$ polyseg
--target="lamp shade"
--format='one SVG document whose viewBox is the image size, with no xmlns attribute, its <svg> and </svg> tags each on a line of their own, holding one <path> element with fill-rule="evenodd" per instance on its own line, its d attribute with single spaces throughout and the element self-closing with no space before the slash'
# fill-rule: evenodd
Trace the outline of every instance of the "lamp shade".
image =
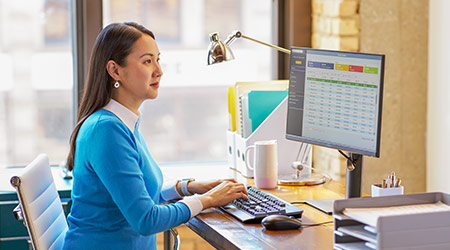
<svg viewBox="0 0 450 250">
<path fill-rule="evenodd" d="M 233 60 L 234 56 L 228 44 L 222 42 L 218 33 L 213 33 L 211 34 L 210 35 L 210 44 L 208 52 L 208 60 L 207 64 L 210 65 L 223 62 L 226 61 Z"/>
</svg>

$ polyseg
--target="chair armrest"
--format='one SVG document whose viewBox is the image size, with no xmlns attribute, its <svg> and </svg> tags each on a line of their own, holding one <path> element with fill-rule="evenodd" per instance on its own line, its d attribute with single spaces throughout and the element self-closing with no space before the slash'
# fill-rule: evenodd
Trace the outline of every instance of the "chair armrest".
<svg viewBox="0 0 450 250">
<path fill-rule="evenodd" d="M 173 248 L 175 250 L 179 250 L 180 240 L 180 238 L 178 232 L 175 228 L 171 228 L 173 229 L 170 229 L 170 231 L 174 239 L 174 243 Z"/>
<path fill-rule="evenodd" d="M 19 203 L 13 210 L 14 217 L 17 219 L 15 220 L 22 221 L 24 220 L 21 206 Z"/>
</svg>

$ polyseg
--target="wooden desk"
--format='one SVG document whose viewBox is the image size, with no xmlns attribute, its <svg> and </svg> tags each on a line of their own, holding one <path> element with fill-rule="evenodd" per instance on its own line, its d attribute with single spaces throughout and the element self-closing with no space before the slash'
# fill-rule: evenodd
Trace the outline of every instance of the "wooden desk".
<svg viewBox="0 0 450 250">
<path fill-rule="evenodd" d="M 333 249 L 333 223 L 329 224 L 306 228 L 301 230 L 271 231 L 266 230 L 259 224 L 244 224 L 227 214 L 218 209 L 210 209 L 203 212 L 190 220 L 186 225 L 213 246 L 219 249 Z M 310 187 L 301 187 L 279 186 L 273 190 L 266 190 L 289 202 L 302 201 L 312 199 L 334 198 L 343 197 L 345 192 L 344 186 L 336 182 L 332 182 L 328 184 Z M 189 177 L 193 177 L 199 179 L 210 178 L 227 178 L 231 177 L 249 185 L 253 185 L 253 180 L 244 178 L 239 174 L 225 166 L 218 165 L 209 167 L 199 167 L 199 171 L 192 171 L 196 167 L 189 167 Z M 318 223 L 328 221 L 332 221 L 332 216 L 326 214 L 307 205 L 299 205 L 304 211 L 302 218 L 304 223 Z M 176 176 L 181 179 L 181 174 L 186 173 L 182 168 L 177 167 L 162 168 L 166 176 Z"/>
<path fill-rule="evenodd" d="M 244 224 L 218 209 L 209 209 L 196 216 L 187 223 L 188 227 L 199 235 L 213 246 L 220 249 L 331 249 L 333 242 L 333 225 L 331 224 L 297 230 L 281 231 L 265 231 L 260 224 Z M 8 241 L 0 241 L 0 249 L 27 249 L 28 245 L 23 237 L 13 238 L 27 235 L 25 227 L 13 218 L 11 211 L 18 204 L 14 189 L 9 184 L 9 179 L 13 173 L 17 173 L 18 169 L 11 169 L 0 173 L 0 198 L 5 198 L 0 200 L 0 214 L 12 217 L 7 221 L 2 219 L 0 226 L 0 237 L 8 237 Z M 201 179 L 234 178 L 239 181 L 250 185 L 254 184 L 252 179 L 243 178 L 240 174 L 230 169 L 226 165 L 220 164 L 194 165 L 181 164 L 177 165 L 163 165 L 162 170 L 166 176 L 175 179 L 190 177 Z M 313 199 L 332 198 L 343 197 L 344 191 L 344 186 L 336 182 L 332 182 L 326 185 L 311 187 L 280 187 L 270 192 L 289 202 Z M 331 221 L 332 217 L 307 205 L 299 205 L 304 211 L 302 218 L 304 223 L 315 223 Z M 52 168 L 56 185 L 62 197 L 70 197 L 71 181 L 60 178 L 58 168 Z M 17 227 L 20 234 L 13 233 L 12 226 Z M 23 241 L 22 248 L 18 246 L 17 240 Z M 8 196 L 15 196 L 10 200 Z"/>
</svg>

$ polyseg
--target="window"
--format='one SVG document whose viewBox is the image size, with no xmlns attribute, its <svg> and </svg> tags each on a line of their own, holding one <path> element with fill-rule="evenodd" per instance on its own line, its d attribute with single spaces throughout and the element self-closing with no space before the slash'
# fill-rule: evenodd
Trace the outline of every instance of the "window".
<svg viewBox="0 0 450 250">
<path fill-rule="evenodd" d="M 162 53 L 161 62 L 164 73 L 158 98 L 144 103 L 142 110 L 144 117 L 140 128 L 152 153 L 159 162 L 190 161 L 226 161 L 227 97 L 227 88 L 238 81 L 271 80 L 271 49 L 242 39 L 232 44 L 236 60 L 219 65 L 206 66 L 209 33 L 219 32 L 223 40 L 234 30 L 240 30 L 247 35 L 267 42 L 271 42 L 272 0 L 206 0 L 103 0 L 104 24 L 121 21 L 135 21 L 143 24 L 155 33 L 157 42 Z M 40 153 L 47 153 L 53 165 L 66 159 L 73 122 L 73 63 L 70 20 L 71 0 L 14 1 L 0 0 L 0 73 L 2 80 L 0 87 L 0 167 L 27 164 Z"/>
<path fill-rule="evenodd" d="M 0 74 L 2 78 L 0 85 L 0 167 L 15 165 L 25 165 L 35 158 L 39 153 L 47 153 L 52 163 L 57 164 L 66 158 L 69 147 L 68 143 L 72 126 L 72 96 L 73 74 L 70 24 L 70 0 L 51 0 L 35 1 L 17 0 L 13 1 L 5 0 L 0 0 Z"/>
<path fill-rule="evenodd" d="M 155 33 L 157 43 L 161 52 L 161 62 L 163 73 L 158 99 L 146 101 L 142 106 L 143 119 L 140 128 L 150 150 L 158 162 L 193 161 L 226 161 L 226 132 L 228 121 L 227 88 L 238 81 L 272 80 L 271 69 L 271 48 L 241 39 L 236 41 L 232 46 L 236 60 L 218 65 L 206 66 L 209 41 L 208 33 L 219 32 L 223 41 L 234 30 L 241 30 L 243 34 L 271 43 L 272 0 L 266 0 L 206 0 L 103 0 L 104 26 L 113 22 L 134 21 L 142 24 Z"/>
</svg>

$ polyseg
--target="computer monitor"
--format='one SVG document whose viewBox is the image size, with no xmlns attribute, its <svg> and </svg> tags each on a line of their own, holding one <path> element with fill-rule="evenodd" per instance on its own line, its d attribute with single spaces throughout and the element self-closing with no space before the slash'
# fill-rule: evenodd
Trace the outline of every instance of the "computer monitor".
<svg viewBox="0 0 450 250">
<path fill-rule="evenodd" d="M 361 196 L 361 179 L 362 155 L 379 157 L 380 153 L 381 119 L 385 56 L 378 54 L 326 50 L 296 47 L 291 47 L 290 66 L 290 75 L 287 118 L 286 138 L 316 145 L 332 148 L 349 152 L 348 160 L 350 165 L 356 168 L 351 171 L 347 171 L 346 190 L 346 197 Z"/>
</svg>

